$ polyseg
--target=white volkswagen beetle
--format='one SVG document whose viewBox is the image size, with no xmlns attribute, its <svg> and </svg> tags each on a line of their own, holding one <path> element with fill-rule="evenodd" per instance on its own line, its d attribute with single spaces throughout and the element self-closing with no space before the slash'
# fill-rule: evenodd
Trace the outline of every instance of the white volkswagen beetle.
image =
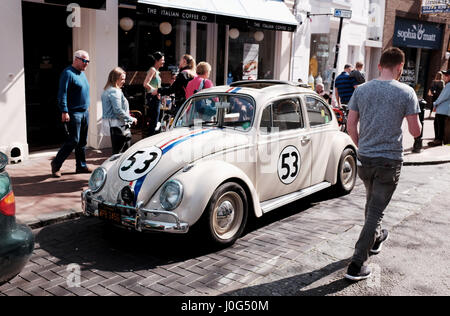
<svg viewBox="0 0 450 316">
<path fill-rule="evenodd" d="M 243 232 L 250 211 L 258 218 L 266 213 L 296 200 L 332 186 L 344 194 L 349 193 L 355 185 L 356 173 L 356 147 L 348 135 L 340 131 L 333 111 L 325 101 L 311 90 L 295 83 L 275 81 L 243 81 L 230 85 L 203 90 L 186 101 L 178 113 L 170 130 L 138 142 L 121 155 L 112 156 L 99 168 L 94 171 L 89 182 L 89 189 L 82 193 L 82 205 L 86 215 L 97 216 L 116 225 L 140 231 L 162 231 L 176 233 L 185 233 L 194 225 L 204 230 L 207 237 L 214 242 L 224 245 L 233 243 Z"/>
</svg>

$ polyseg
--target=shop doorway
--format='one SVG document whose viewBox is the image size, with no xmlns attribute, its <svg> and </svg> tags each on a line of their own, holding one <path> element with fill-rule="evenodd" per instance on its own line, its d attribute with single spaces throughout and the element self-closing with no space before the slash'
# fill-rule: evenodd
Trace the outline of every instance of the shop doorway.
<svg viewBox="0 0 450 316">
<path fill-rule="evenodd" d="M 427 80 L 429 73 L 428 74 L 430 60 L 432 51 L 428 49 L 405 47 L 401 47 L 401 48 L 405 54 L 405 64 L 403 73 L 400 81 L 409 85 L 414 89 L 419 99 L 426 99 L 426 93 L 428 90 L 428 84 Z"/>
<path fill-rule="evenodd" d="M 22 2 L 24 54 L 27 131 L 27 135 L 30 152 L 57 147 L 64 141 L 64 131 L 61 121 L 61 115 L 57 103 L 57 97 L 60 73 L 72 62 L 72 29 L 66 25 L 67 14 L 65 6 L 48 5 L 28 2 Z"/>
</svg>

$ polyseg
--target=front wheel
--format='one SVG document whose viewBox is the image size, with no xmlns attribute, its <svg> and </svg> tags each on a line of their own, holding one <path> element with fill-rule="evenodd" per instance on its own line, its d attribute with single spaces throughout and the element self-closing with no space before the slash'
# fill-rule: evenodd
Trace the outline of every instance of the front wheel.
<svg viewBox="0 0 450 316">
<path fill-rule="evenodd" d="M 248 206 L 246 193 L 240 185 L 236 183 L 230 182 L 222 185 L 214 192 L 205 210 L 203 217 L 203 223 L 201 223 L 203 229 L 213 243 L 222 246 L 227 246 L 233 244 L 240 236 L 244 231 L 248 215 Z"/>
<path fill-rule="evenodd" d="M 343 152 L 341 156 L 338 168 L 337 181 L 335 186 L 335 190 L 338 195 L 345 195 L 350 193 L 353 189 L 355 187 L 357 171 L 356 154 L 354 150 L 350 148 L 346 148 Z"/>
</svg>

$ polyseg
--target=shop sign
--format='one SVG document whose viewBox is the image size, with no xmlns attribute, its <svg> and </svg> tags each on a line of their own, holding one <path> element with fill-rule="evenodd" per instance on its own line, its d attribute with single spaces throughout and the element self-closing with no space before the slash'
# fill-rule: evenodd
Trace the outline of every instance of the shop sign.
<svg viewBox="0 0 450 316">
<path fill-rule="evenodd" d="M 137 9 L 139 13 L 162 19 L 167 18 L 172 18 L 193 21 L 209 23 L 215 23 L 215 15 L 199 12 L 179 9 L 167 7 L 162 7 L 150 5 L 146 4 L 144 5 L 137 3 Z"/>
<path fill-rule="evenodd" d="M 395 25 L 395 29 L 393 41 L 393 46 L 404 47 L 409 47 L 431 49 L 440 49 L 442 42 L 442 28 L 440 24 L 426 23 L 419 21 L 403 19 L 397 19 Z"/>
<path fill-rule="evenodd" d="M 426 14 L 445 13 L 449 13 L 450 11 L 450 0 L 422 0 L 422 4 L 421 8 L 422 10 L 422 14 Z"/>
</svg>

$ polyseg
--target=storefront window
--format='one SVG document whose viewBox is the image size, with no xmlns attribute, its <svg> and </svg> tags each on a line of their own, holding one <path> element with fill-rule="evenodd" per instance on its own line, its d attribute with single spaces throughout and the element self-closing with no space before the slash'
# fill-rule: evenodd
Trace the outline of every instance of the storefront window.
<svg viewBox="0 0 450 316">
<path fill-rule="evenodd" d="M 319 83 L 323 83 L 325 91 L 328 91 L 330 89 L 332 78 L 332 73 L 335 55 L 334 55 L 337 38 L 334 34 L 333 30 L 331 30 L 331 34 L 312 34 L 311 37 L 310 65 L 309 70 L 309 76 L 308 83 L 315 85 Z"/>
<path fill-rule="evenodd" d="M 275 32 L 255 29 L 239 30 L 238 32 L 232 31 L 239 36 L 234 39 L 230 37 L 229 42 L 228 66 L 227 83 L 235 81 L 251 79 L 274 79 L 274 58 L 275 36 Z"/>
<path fill-rule="evenodd" d="M 165 56 L 166 64 L 162 71 L 176 71 L 179 60 L 183 54 L 189 53 L 190 43 L 190 22 L 177 19 L 167 19 L 159 21 L 153 20 L 137 15 L 134 10 L 120 9 L 119 18 L 130 17 L 133 21 L 133 28 L 128 31 L 119 28 L 119 65 L 127 71 L 146 71 L 151 67 L 149 56 L 155 52 L 159 51 L 163 52 Z M 170 25 L 168 34 L 163 34 L 160 25 L 164 22 L 168 22 Z"/>
</svg>

